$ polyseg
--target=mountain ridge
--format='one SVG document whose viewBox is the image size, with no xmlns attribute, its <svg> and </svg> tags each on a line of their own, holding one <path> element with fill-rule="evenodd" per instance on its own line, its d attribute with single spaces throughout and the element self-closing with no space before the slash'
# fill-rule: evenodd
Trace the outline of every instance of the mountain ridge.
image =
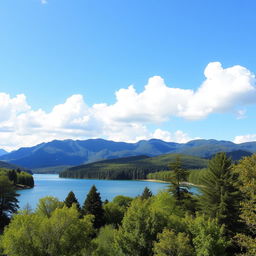
<svg viewBox="0 0 256 256">
<path fill-rule="evenodd" d="M 101 139 L 75 140 L 67 139 L 69 140 L 54 140 L 50 142 L 45 142 L 31 147 L 21 148 L 1 156 L 0 159 L 10 163 L 26 167 L 27 168 L 40 168 L 64 165 L 75 166 L 103 160 L 126 157 L 145 155 L 151 157 L 163 154 L 175 153 L 189 155 L 204 158 L 208 158 L 220 151 L 229 152 L 240 150 L 252 153 L 256 153 L 256 142 L 249 142 L 238 144 L 229 141 L 209 139 L 211 140 L 200 139 L 190 141 L 186 143 L 166 142 L 158 139 L 142 140 L 135 143 L 117 142 Z"/>
</svg>

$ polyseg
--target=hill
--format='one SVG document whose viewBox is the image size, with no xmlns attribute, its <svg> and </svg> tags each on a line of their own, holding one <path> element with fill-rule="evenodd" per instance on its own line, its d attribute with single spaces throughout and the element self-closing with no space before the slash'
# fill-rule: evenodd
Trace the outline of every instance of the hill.
<svg viewBox="0 0 256 256">
<path fill-rule="evenodd" d="M 8 152 L 3 149 L 0 149 L 0 156 L 8 153 Z"/>
<path fill-rule="evenodd" d="M 28 169 L 20 166 L 9 163 L 4 161 L 0 161 L 0 168 L 9 169 L 13 170 L 13 169 L 15 170 L 20 169 L 21 171 L 25 171 L 29 173 L 31 173 Z"/>
<path fill-rule="evenodd" d="M 60 177 L 69 178 L 109 179 L 145 179 L 148 173 L 150 173 L 168 169 L 168 164 L 175 161 L 178 155 L 182 163 L 182 166 L 187 169 L 194 169 L 203 168 L 207 166 L 208 162 L 206 159 L 202 159 L 197 157 L 178 154 L 167 154 L 154 157 L 142 156 L 129 157 L 110 160 L 101 161 L 69 168 L 66 170 L 60 173 Z"/>
<path fill-rule="evenodd" d="M 182 144 L 171 142 L 165 142 L 157 139 L 145 140 L 134 143 L 117 142 L 100 139 L 92 139 L 88 140 L 64 140 L 62 141 L 56 140 L 46 143 L 39 144 L 33 147 L 22 148 L 4 155 L 0 156 L 0 160 L 2 160 L 28 168 L 42 168 L 60 166 L 73 166 L 85 164 L 108 159 L 113 159 L 134 156 L 146 155 L 151 157 L 164 154 L 175 153 L 189 155 L 204 158 L 209 158 L 216 153 L 221 151 L 230 152 L 240 150 L 246 151 L 250 153 L 256 152 L 256 142 L 250 142 L 238 144 L 229 141 L 207 140 L 195 140 Z"/>
</svg>

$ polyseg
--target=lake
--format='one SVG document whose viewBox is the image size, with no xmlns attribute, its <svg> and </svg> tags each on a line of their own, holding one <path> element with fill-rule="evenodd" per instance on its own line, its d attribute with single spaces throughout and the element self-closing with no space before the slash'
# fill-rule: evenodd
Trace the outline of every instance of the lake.
<svg viewBox="0 0 256 256">
<path fill-rule="evenodd" d="M 145 181 L 129 180 L 105 180 L 83 179 L 71 179 L 61 178 L 56 174 L 34 174 L 33 177 L 34 177 L 35 185 L 33 189 L 20 190 L 17 192 L 21 195 L 18 197 L 20 209 L 23 209 L 28 203 L 32 209 L 35 209 L 39 199 L 46 196 L 53 196 L 63 201 L 71 190 L 74 192 L 77 198 L 82 205 L 92 185 L 95 185 L 97 189 L 101 196 L 101 199 L 104 200 L 108 199 L 110 202 L 115 196 L 120 195 L 134 197 L 141 194 L 146 186 L 155 194 L 161 190 L 166 189 L 167 183 L 162 183 Z"/>
</svg>

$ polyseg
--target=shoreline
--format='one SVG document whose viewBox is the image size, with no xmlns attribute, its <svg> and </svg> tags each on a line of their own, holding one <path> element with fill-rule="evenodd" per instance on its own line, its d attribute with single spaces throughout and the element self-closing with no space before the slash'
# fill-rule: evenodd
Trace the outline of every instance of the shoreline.
<svg viewBox="0 0 256 256">
<path fill-rule="evenodd" d="M 167 181 L 153 179 L 138 179 L 138 181 L 146 181 L 160 183 L 170 183 Z"/>
</svg>

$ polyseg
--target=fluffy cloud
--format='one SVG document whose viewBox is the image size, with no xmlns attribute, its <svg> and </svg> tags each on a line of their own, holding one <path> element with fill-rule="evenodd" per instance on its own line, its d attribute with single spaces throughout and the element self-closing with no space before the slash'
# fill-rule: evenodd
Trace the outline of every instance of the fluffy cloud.
<svg viewBox="0 0 256 256">
<path fill-rule="evenodd" d="M 236 136 L 234 140 L 235 141 L 233 142 L 238 144 L 247 142 L 256 141 L 256 134 L 248 134 L 246 135 Z"/>
<path fill-rule="evenodd" d="M 127 88 L 118 90 L 116 94 L 116 103 L 109 105 L 104 103 L 88 106 L 81 95 L 72 95 L 62 104 L 56 105 L 50 112 L 46 112 L 42 109 L 33 110 L 27 103 L 25 95 L 22 94 L 12 98 L 7 93 L 0 93 L 0 147 L 8 150 L 24 146 L 30 146 L 45 141 L 56 139 L 83 139 L 100 137 L 117 141 L 126 141 L 133 142 L 142 139 L 156 138 L 168 141 L 186 142 L 191 139 L 187 134 L 181 131 L 171 132 L 158 129 L 151 131 L 147 126 L 152 123 L 157 124 L 164 122 L 175 116 L 191 120 L 203 119 L 212 113 L 233 112 L 238 108 L 243 110 L 237 112 L 239 119 L 245 115 L 245 106 L 256 102 L 255 76 L 243 66 L 235 66 L 224 69 L 218 61 L 207 65 L 204 72 L 206 79 L 196 90 L 183 89 L 168 87 L 160 76 L 151 77 L 142 92 L 138 93 L 132 85 Z"/>
</svg>

